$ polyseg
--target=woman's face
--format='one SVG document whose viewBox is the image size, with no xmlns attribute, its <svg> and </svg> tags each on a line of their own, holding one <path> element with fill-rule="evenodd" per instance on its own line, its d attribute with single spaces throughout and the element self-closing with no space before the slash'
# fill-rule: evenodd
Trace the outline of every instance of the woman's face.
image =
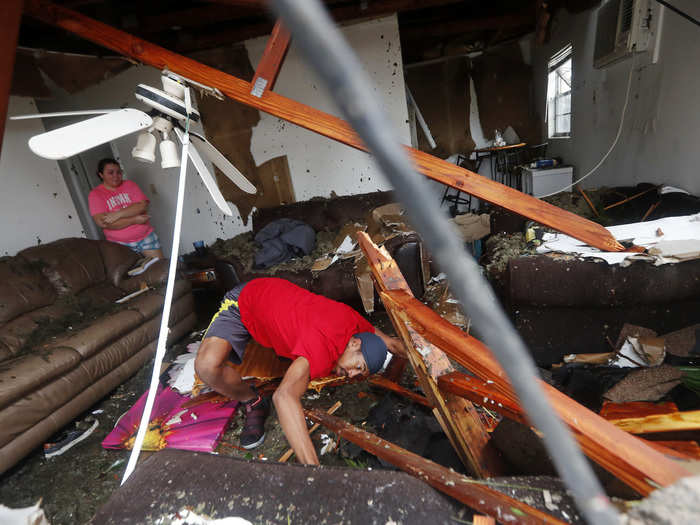
<svg viewBox="0 0 700 525">
<path fill-rule="evenodd" d="M 118 164 L 110 163 L 106 164 L 101 174 L 104 186 L 110 189 L 114 189 L 120 186 L 122 182 L 123 178 L 123 173 L 120 166 Z"/>
</svg>

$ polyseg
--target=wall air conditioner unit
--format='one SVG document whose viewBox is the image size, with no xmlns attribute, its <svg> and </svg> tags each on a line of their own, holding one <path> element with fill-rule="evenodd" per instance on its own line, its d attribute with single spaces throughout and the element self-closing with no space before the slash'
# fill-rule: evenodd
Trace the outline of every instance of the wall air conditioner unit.
<svg viewBox="0 0 700 525">
<path fill-rule="evenodd" d="M 610 0 L 599 8 L 597 16 L 597 26 L 594 56 L 594 68 L 601 68 L 630 55 L 634 52 L 646 51 L 649 47 L 652 35 L 651 26 L 652 13 L 650 4 L 650 0 Z"/>
</svg>

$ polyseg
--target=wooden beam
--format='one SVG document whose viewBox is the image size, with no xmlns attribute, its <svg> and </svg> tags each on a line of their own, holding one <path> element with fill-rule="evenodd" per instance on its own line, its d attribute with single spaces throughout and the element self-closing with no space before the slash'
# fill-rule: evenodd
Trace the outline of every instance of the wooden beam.
<svg viewBox="0 0 700 525">
<path fill-rule="evenodd" d="M 397 333 L 402 339 L 407 350 L 407 357 L 413 368 L 422 390 L 433 409 L 434 414 L 464 465 L 478 477 L 495 476 L 503 470 L 497 452 L 489 443 L 490 436 L 470 401 L 462 398 L 442 395 L 437 386 L 437 377 L 452 370 L 452 366 L 442 351 L 424 339 L 412 329 L 409 323 L 400 321 L 395 310 L 387 307 L 387 311 Z M 381 291 L 390 288 L 412 296 L 411 290 L 394 261 L 384 249 L 365 243 L 361 244 L 377 287 Z M 370 238 L 363 232 L 358 232 L 365 240 Z"/>
<path fill-rule="evenodd" d="M 541 382 L 550 402 L 564 422 L 568 424 L 586 454 L 595 461 L 642 494 L 648 494 L 658 485 L 667 486 L 689 474 L 686 470 L 639 440 L 614 426 L 549 385 Z M 426 339 L 441 349 L 449 356 L 484 381 L 497 393 L 512 403 L 511 407 L 519 404 L 505 373 L 488 347 L 445 320 L 401 287 L 385 283 L 380 288 L 380 296 L 387 311 L 392 312 L 399 322 L 407 322 Z M 365 233 L 359 232 L 358 240 L 371 265 L 390 269 L 387 273 L 394 282 L 398 282 L 400 272 L 385 250 L 380 251 Z M 373 271 L 373 275 L 378 282 L 382 277 L 382 273 Z"/>
<path fill-rule="evenodd" d="M 608 421 L 624 431 L 634 434 L 656 433 L 678 431 L 689 431 L 700 430 L 700 410 L 679 412 L 667 414 L 657 414 L 640 417 L 627 418 L 621 419 L 610 419 Z"/>
<path fill-rule="evenodd" d="M 394 382 L 387 379 L 380 375 L 373 375 L 368 378 L 368 381 L 371 385 L 376 386 L 395 393 L 424 406 L 432 408 L 432 406 L 426 397 L 411 391 Z"/>
<path fill-rule="evenodd" d="M 159 69 L 167 68 L 176 73 L 221 90 L 228 97 L 360 150 L 368 150 L 346 121 L 269 91 L 259 98 L 250 94 L 251 87 L 250 83 L 165 49 L 45 0 L 26 0 L 25 12 L 31 16 L 50 24 L 55 25 L 98 44 Z M 443 160 L 406 146 L 406 150 L 412 157 L 417 169 L 427 177 L 502 207 L 570 235 L 604 251 L 621 251 L 625 248 L 613 238 L 605 228 L 583 218 Z"/>
<path fill-rule="evenodd" d="M 22 12 L 23 0 L 6 0 L 2 2 L 0 25 L 0 153 L 2 150 L 2 146 L 12 83 L 13 71 L 16 53 L 16 48 Z"/>
<path fill-rule="evenodd" d="M 448 392 L 452 394 L 460 396 L 497 413 L 516 421 L 527 424 L 527 421 L 519 404 L 492 386 L 492 384 L 484 381 L 476 377 L 467 375 L 459 372 L 452 372 L 438 378 L 438 386 L 442 392 Z"/>
<path fill-rule="evenodd" d="M 642 494 L 647 495 L 659 485 L 666 486 L 689 474 L 685 469 L 646 445 L 640 440 L 611 424 L 546 383 L 541 382 L 542 387 L 548 396 L 553 408 L 570 428 L 586 454 L 604 468 Z M 418 332 L 484 381 L 493 381 L 492 387 L 517 404 L 517 399 L 504 372 L 489 349 L 482 343 L 464 333 L 414 298 L 401 291 L 388 291 L 379 294 L 386 308 L 401 312 L 401 316 L 411 323 Z"/>
<path fill-rule="evenodd" d="M 272 90 L 290 43 L 291 35 L 288 30 L 284 27 L 281 21 L 277 20 L 271 34 L 257 68 L 251 84 L 252 84 L 251 94 L 259 98 L 268 90 Z"/>
<path fill-rule="evenodd" d="M 304 411 L 308 418 L 323 425 L 341 437 L 359 446 L 368 452 L 390 463 L 445 493 L 478 512 L 495 517 L 500 523 L 537 524 L 547 523 L 554 524 L 564 524 L 565 522 L 547 514 L 493 489 L 488 487 L 488 481 L 480 482 L 461 475 L 455 472 L 356 427 L 338 418 L 326 414 L 319 410 Z"/>
</svg>

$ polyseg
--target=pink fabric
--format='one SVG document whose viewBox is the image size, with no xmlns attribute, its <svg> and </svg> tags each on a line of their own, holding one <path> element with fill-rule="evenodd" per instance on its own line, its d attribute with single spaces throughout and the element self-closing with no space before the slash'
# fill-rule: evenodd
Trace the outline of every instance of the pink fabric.
<svg viewBox="0 0 700 525">
<path fill-rule="evenodd" d="M 142 201 L 148 200 L 137 184 L 129 180 L 123 180 L 122 184 L 115 190 L 109 190 L 101 184 L 93 189 L 89 195 L 89 207 L 91 215 L 116 211 Z M 104 229 L 105 238 L 110 241 L 124 243 L 130 243 L 140 241 L 154 230 L 149 221 L 143 224 L 134 224 L 118 230 Z"/>
</svg>

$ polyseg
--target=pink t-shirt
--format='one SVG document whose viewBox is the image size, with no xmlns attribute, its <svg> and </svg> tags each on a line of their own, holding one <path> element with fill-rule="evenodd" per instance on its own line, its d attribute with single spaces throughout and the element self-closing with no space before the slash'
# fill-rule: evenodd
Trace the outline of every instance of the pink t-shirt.
<svg viewBox="0 0 700 525">
<path fill-rule="evenodd" d="M 115 211 L 139 202 L 148 200 L 137 184 L 129 180 L 123 180 L 121 185 L 114 190 L 109 190 L 102 184 L 94 188 L 89 195 L 89 207 L 91 215 Z M 105 238 L 110 241 L 124 243 L 132 243 L 142 240 L 154 230 L 149 221 L 143 224 L 134 224 L 118 230 L 104 229 Z"/>
</svg>

